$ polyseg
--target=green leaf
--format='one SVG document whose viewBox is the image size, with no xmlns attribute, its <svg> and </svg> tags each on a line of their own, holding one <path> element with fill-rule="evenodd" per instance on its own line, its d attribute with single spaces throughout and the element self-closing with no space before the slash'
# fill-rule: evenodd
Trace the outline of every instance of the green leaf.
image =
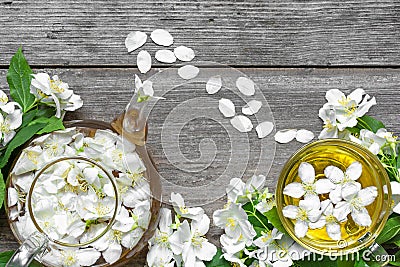
<svg viewBox="0 0 400 267">
<path fill-rule="evenodd" d="M 285 234 L 287 234 L 287 233 L 281 221 L 277 212 L 277 208 L 275 207 L 272 208 L 272 209 L 265 213 L 264 214 L 270 223 L 281 232 Z"/>
<path fill-rule="evenodd" d="M 206 267 L 231 267 L 231 264 L 226 260 L 225 259 L 222 255 L 223 254 L 221 249 L 219 248 L 218 247 L 217 252 L 211 261 L 207 262 L 205 262 Z"/>
<path fill-rule="evenodd" d="M 268 222 L 268 221 L 267 217 L 266 217 L 257 210 L 255 208 L 251 202 L 248 202 L 242 207 L 246 212 L 248 216 L 248 220 L 253 226 L 254 227 L 258 227 L 266 230 L 270 230 L 271 226 Z"/>
<path fill-rule="evenodd" d="M 377 243 L 380 244 L 384 243 L 395 237 L 400 231 L 400 216 L 395 217 L 391 218 L 386 222 L 386 223 L 382 231 L 379 235 L 376 240 Z"/>
<path fill-rule="evenodd" d="M 309 256 L 308 256 L 301 260 L 295 261 L 295 265 L 297 266 L 304 267 L 315 267 L 316 265 L 326 267 L 338 267 L 338 262 L 336 261 L 331 260 L 329 257 L 316 254 L 315 255 L 314 253 Z"/>
<path fill-rule="evenodd" d="M 5 267 L 7 263 L 11 257 L 13 255 L 14 251 L 5 251 L 0 253 L 0 267 Z"/>
<path fill-rule="evenodd" d="M 9 158 L 14 150 L 28 141 L 40 130 L 46 126 L 46 123 L 33 123 L 36 121 L 32 121 L 29 125 L 19 130 L 14 137 L 8 144 L 4 154 L 0 157 L 0 169 L 4 167 L 8 162 Z"/>
<path fill-rule="evenodd" d="M 395 257 L 395 261 L 390 261 L 390 264 L 394 266 L 400 266 L 400 251 L 399 251 L 393 256 Z"/>
<path fill-rule="evenodd" d="M 372 117 L 365 115 L 357 119 L 358 123 L 356 126 L 357 128 L 362 129 L 366 129 L 371 131 L 375 133 L 380 129 L 383 128 L 385 128 L 385 125 L 380 121 Z"/>
<path fill-rule="evenodd" d="M 359 259 L 355 262 L 354 267 L 369 267 L 369 265 L 361 258 Z"/>
<path fill-rule="evenodd" d="M 37 112 L 36 117 L 43 117 L 50 118 L 50 117 L 55 115 L 56 114 L 56 110 L 54 108 L 50 107 L 47 107 L 43 109 L 39 109 Z"/>
<path fill-rule="evenodd" d="M 32 76 L 31 77 L 32 71 L 22 52 L 22 48 L 19 48 L 15 55 L 12 57 L 6 78 L 9 85 L 10 90 L 10 94 L 13 100 L 20 104 L 22 108 L 24 113 L 28 111 L 33 105 L 36 99 L 34 95 L 30 93 L 30 88 Z"/>
<path fill-rule="evenodd" d="M 37 134 L 41 134 L 48 133 L 58 130 L 62 130 L 65 129 L 62 119 L 54 116 L 49 118 L 47 124 L 44 128 L 37 132 Z"/>
<path fill-rule="evenodd" d="M 39 110 L 33 109 L 35 110 L 32 110 L 24 114 L 23 115 L 22 120 L 22 124 L 21 124 L 20 128 L 22 128 L 29 124 L 35 117 L 38 111 Z"/>
<path fill-rule="evenodd" d="M 5 184 L 2 173 L 1 172 L 0 170 L 0 208 L 2 207 L 5 197 L 6 190 L 5 188 Z"/>
</svg>

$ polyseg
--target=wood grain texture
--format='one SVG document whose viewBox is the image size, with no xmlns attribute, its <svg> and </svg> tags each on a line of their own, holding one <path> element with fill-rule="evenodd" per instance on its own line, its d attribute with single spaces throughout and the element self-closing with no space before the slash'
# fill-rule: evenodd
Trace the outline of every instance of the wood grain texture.
<svg viewBox="0 0 400 267">
<path fill-rule="evenodd" d="M 240 69 L 251 77 L 261 89 L 269 104 L 273 113 L 277 130 L 288 128 L 308 129 L 317 134 L 321 128 L 321 122 L 318 116 L 318 110 L 325 102 L 324 96 L 327 89 L 338 88 L 347 93 L 356 88 L 362 87 L 371 95 L 376 96 L 378 105 L 373 107 L 370 114 L 385 122 L 387 128 L 396 133 L 400 133 L 400 122 L 397 117 L 400 112 L 398 88 L 400 81 L 400 71 L 391 69 L 308 69 Z M 130 87 L 132 82 L 132 74 L 138 71 L 133 69 L 109 69 L 55 69 L 46 71 L 59 75 L 61 79 L 69 83 L 70 87 L 84 99 L 84 105 L 82 109 L 68 115 L 68 119 L 94 119 L 106 121 L 110 121 L 125 108 L 132 94 Z M 172 178 L 177 183 L 195 184 L 199 181 L 187 180 L 165 156 L 161 145 L 157 137 L 160 133 L 163 122 L 168 114 L 180 103 L 187 100 L 188 96 L 216 98 L 229 97 L 230 93 L 224 90 L 213 96 L 208 96 L 204 90 L 186 88 L 185 90 L 177 89 L 169 92 L 166 101 L 162 102 L 151 114 L 149 144 L 160 171 L 162 175 L 175 174 Z M 195 158 L 199 157 L 198 144 L 203 138 L 212 138 L 217 145 L 227 143 L 227 135 L 217 122 L 210 124 L 189 124 L 180 134 L 180 150 L 189 158 Z M 296 141 L 289 144 L 277 144 L 273 165 L 267 176 L 269 187 L 273 189 L 282 166 L 294 151 L 302 146 Z M 0 251 L 17 248 L 16 244 L 6 221 L 3 208 L 0 217 Z M 227 152 L 232 148 L 228 146 L 218 146 L 218 152 L 222 157 L 215 166 L 211 165 L 210 173 L 220 173 L 225 166 Z M 204 206 L 208 215 L 212 216 L 213 211 L 223 206 L 225 199 L 220 199 Z M 222 231 L 212 226 L 208 235 L 214 244 L 219 244 L 218 238 Z M 200 200 L 210 198 L 213 192 L 197 190 L 192 191 Z M 5 77 L 6 71 L 2 70 L 0 74 L 0 90 L 7 90 Z M 249 139 L 253 146 L 258 144 L 257 138 L 252 138 L 253 132 L 249 134 Z M 164 189 L 164 199 L 169 199 L 169 195 L 173 188 Z M 143 254 L 139 261 L 135 266 L 143 266 Z M 215 109 L 215 107 L 205 107 L 205 109 Z M 204 183 L 213 177 L 199 182 Z"/>
<path fill-rule="evenodd" d="M 0 66 L 6 66 L 14 52 L 22 45 L 31 64 L 43 66 L 106 65 L 135 66 L 137 51 L 130 55 L 125 51 L 124 40 L 128 33 L 135 30 L 141 30 L 148 33 L 157 28 L 166 28 L 176 37 L 174 47 L 178 45 L 187 45 L 195 50 L 198 60 L 211 60 L 232 65 L 249 66 L 313 66 L 350 65 L 398 65 L 400 61 L 398 46 L 400 39 L 400 1 L 396 0 L 373 1 L 337 0 L 332 1 L 314 0 L 310 1 L 290 0 L 250 0 L 246 1 L 202 0 L 191 1 L 183 0 L 164 1 L 160 0 L 137 1 L 123 0 L 112 1 L 102 0 L 85 1 L 73 0 L 60 1 L 56 0 L 0 0 Z M 150 41 L 143 47 L 153 55 L 159 47 Z"/>
</svg>

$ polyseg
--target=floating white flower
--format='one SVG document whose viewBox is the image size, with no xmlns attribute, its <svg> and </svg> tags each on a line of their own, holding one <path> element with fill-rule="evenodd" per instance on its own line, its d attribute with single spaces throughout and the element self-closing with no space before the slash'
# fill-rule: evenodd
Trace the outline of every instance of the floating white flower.
<svg viewBox="0 0 400 267">
<path fill-rule="evenodd" d="M 295 225 L 295 233 L 297 237 L 301 238 L 305 236 L 309 228 L 310 223 L 316 222 L 320 218 L 321 214 L 320 207 L 320 202 L 318 198 L 318 200 L 312 199 L 299 200 L 299 206 L 289 205 L 284 207 L 282 211 L 284 216 L 291 219 L 296 220 Z"/>
<path fill-rule="evenodd" d="M 358 225 L 367 227 L 371 225 L 372 221 L 367 209 L 365 207 L 373 203 L 378 194 L 377 188 L 374 186 L 370 186 L 360 190 L 360 187 L 353 185 L 346 195 L 343 196 L 344 200 L 337 203 L 333 212 L 336 218 L 340 221 L 345 220 L 348 214 L 352 214 L 351 215 L 354 221 Z"/>
<path fill-rule="evenodd" d="M 83 102 L 79 95 L 74 94 L 72 90 L 69 90 L 68 84 L 61 81 L 56 74 L 51 79 L 48 74 L 44 73 L 39 73 L 37 74 L 32 74 L 33 78 L 31 84 L 31 93 L 36 96 L 39 101 L 48 105 L 56 107 L 56 117 L 60 118 L 63 110 L 69 111 L 73 111 L 83 106 Z"/>
<path fill-rule="evenodd" d="M 345 172 L 335 166 L 327 166 L 324 171 L 325 176 L 334 184 L 335 184 L 335 188 L 329 193 L 329 197 L 331 201 L 335 204 L 340 201 L 353 190 L 354 186 L 357 188 L 361 188 L 361 184 L 355 181 L 362 175 L 362 166 L 360 162 L 355 161 L 347 168 Z"/>
<path fill-rule="evenodd" d="M 348 127 L 352 127 L 356 126 L 357 122 L 357 118 L 361 117 L 366 114 L 371 107 L 377 103 L 374 97 L 371 98 L 364 90 L 359 88 L 355 90 L 346 97 L 341 91 L 337 89 L 333 89 L 329 90 L 326 94 L 326 98 L 328 102 L 321 109 L 330 109 L 334 108 L 336 116 L 337 121 L 339 122 L 337 125 L 339 131 L 341 131 Z M 320 111 L 320 115 L 324 112 Z"/>
<path fill-rule="evenodd" d="M 340 223 L 341 223 L 347 220 L 347 218 L 341 218 L 341 220 L 339 220 L 334 212 L 334 208 L 333 205 L 329 199 L 328 199 L 321 202 L 321 210 L 323 211 L 323 215 L 321 216 L 319 220 L 314 223 L 310 223 L 309 226 L 312 229 L 318 229 L 323 227 L 326 226 L 326 231 L 329 237 L 333 239 L 334 240 L 341 240 L 341 230 Z"/>
<path fill-rule="evenodd" d="M 210 220 L 207 215 L 204 214 L 200 220 L 196 221 L 192 221 L 190 226 L 186 219 L 177 230 L 170 238 L 170 242 L 172 251 L 176 254 L 182 254 L 182 257 L 185 267 L 189 267 L 196 266 L 196 262 L 203 261 L 211 261 L 217 250 L 216 246 L 210 243 L 204 236 L 208 231 L 209 229 Z"/>
<path fill-rule="evenodd" d="M 220 210 L 216 210 L 213 215 L 214 224 L 218 227 L 224 229 L 226 234 L 230 237 L 234 238 L 238 238 L 241 236 L 247 242 L 251 242 L 256 233 L 253 227 L 248 220 L 248 217 L 245 211 L 240 204 L 233 203 L 229 203 L 225 208 Z"/>
<path fill-rule="evenodd" d="M 173 193 L 172 191 L 170 201 L 176 213 L 179 216 L 190 219 L 195 220 L 199 220 L 203 217 L 204 213 L 203 209 L 199 207 L 195 207 L 191 208 L 190 207 L 186 207 L 183 197 L 178 193 Z"/>
<path fill-rule="evenodd" d="M 173 233 L 172 224 L 171 211 L 163 207 L 160 211 L 160 221 L 158 225 L 159 226 L 153 238 L 149 242 L 150 247 L 149 251 L 147 255 L 147 263 L 150 267 L 155 266 L 161 266 L 160 263 L 166 264 L 171 262 L 173 255 L 172 251 L 170 247 L 170 238 Z"/>
<path fill-rule="evenodd" d="M 293 182 L 285 186 L 284 191 L 283 189 L 283 194 L 296 198 L 300 198 L 304 196 L 305 199 L 312 199 L 317 202 L 319 202 L 318 194 L 322 194 L 329 193 L 336 186 L 328 179 L 321 179 L 315 180 L 315 172 L 314 167 L 310 164 L 306 162 L 302 162 L 298 169 L 298 175 L 301 179 L 301 183 L 297 182 Z"/>
</svg>

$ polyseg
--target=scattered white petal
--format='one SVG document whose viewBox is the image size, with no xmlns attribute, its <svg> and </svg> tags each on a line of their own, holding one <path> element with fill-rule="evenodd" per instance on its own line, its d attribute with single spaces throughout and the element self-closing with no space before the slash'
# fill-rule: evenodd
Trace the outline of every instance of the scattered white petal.
<svg viewBox="0 0 400 267">
<path fill-rule="evenodd" d="M 184 66 L 179 68 L 178 71 L 178 75 L 183 79 L 187 80 L 195 78 L 199 73 L 200 69 L 192 65 L 186 65 Z"/>
<path fill-rule="evenodd" d="M 239 77 L 236 81 L 236 85 L 240 92 L 245 95 L 247 96 L 251 96 L 254 95 L 255 91 L 255 87 L 254 83 L 251 79 L 244 77 Z"/>
<path fill-rule="evenodd" d="M 253 129 L 253 125 L 250 119 L 245 116 L 241 115 L 238 115 L 231 119 L 230 121 L 233 127 L 240 131 L 241 132 L 248 132 L 252 130 Z"/>
<path fill-rule="evenodd" d="M 177 58 L 182 61 L 188 62 L 189 61 L 193 60 L 195 56 L 194 50 L 185 46 L 179 46 L 174 49 L 174 53 L 176 57 Z"/>
<path fill-rule="evenodd" d="M 232 101 L 228 99 L 223 98 L 219 100 L 219 109 L 222 114 L 226 117 L 231 117 L 235 116 L 235 107 Z"/>
<path fill-rule="evenodd" d="M 274 127 L 273 123 L 268 121 L 266 121 L 261 123 L 256 127 L 256 131 L 259 138 L 263 138 L 269 135 L 272 131 Z"/>
<path fill-rule="evenodd" d="M 206 90 L 208 94 L 214 94 L 218 92 L 221 89 L 222 85 L 222 80 L 220 75 L 218 75 L 211 77 L 207 82 L 206 86 Z"/>
<path fill-rule="evenodd" d="M 172 51 L 168 50 L 158 50 L 155 55 L 156 60 L 160 61 L 158 62 L 169 63 L 174 63 L 176 60 L 175 54 Z"/>
<path fill-rule="evenodd" d="M 279 143 L 287 143 L 293 140 L 296 136 L 297 130 L 295 129 L 289 129 L 285 130 L 281 130 L 277 132 L 276 131 L 275 137 L 275 141 Z"/>
<path fill-rule="evenodd" d="M 157 29 L 153 31 L 150 36 L 153 41 L 157 44 L 163 46 L 169 46 L 173 44 L 173 38 L 171 34 L 167 31 L 162 29 Z"/>
<path fill-rule="evenodd" d="M 307 143 L 311 141 L 314 137 L 314 135 L 311 131 L 303 129 L 299 130 L 298 130 L 295 137 L 297 141 L 303 143 Z"/>
<path fill-rule="evenodd" d="M 242 113 L 246 115 L 252 115 L 258 112 L 262 106 L 262 102 L 257 100 L 251 100 L 251 101 L 247 103 L 243 108 L 242 106 Z"/>
<path fill-rule="evenodd" d="M 135 31 L 128 34 L 125 41 L 125 45 L 128 51 L 128 53 L 133 51 L 139 48 L 144 45 L 147 40 L 147 34 L 143 32 L 139 31 Z"/>
<path fill-rule="evenodd" d="M 149 53 L 147 51 L 143 50 L 139 52 L 137 56 L 137 65 L 140 72 L 144 74 L 148 72 L 151 68 L 151 57 Z"/>
</svg>

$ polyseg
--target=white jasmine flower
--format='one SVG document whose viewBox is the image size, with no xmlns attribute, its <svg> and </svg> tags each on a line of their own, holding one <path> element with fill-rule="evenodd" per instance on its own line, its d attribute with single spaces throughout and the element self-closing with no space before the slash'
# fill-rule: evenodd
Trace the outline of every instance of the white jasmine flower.
<svg viewBox="0 0 400 267">
<path fill-rule="evenodd" d="M 252 196 L 252 194 L 264 187 L 266 178 L 264 175 L 254 175 L 245 183 L 239 178 L 234 178 L 230 180 L 230 184 L 228 185 L 226 190 L 228 198 L 229 201 L 234 202 L 247 202 Z"/>
<path fill-rule="evenodd" d="M 141 102 L 146 101 L 151 98 L 158 99 L 165 99 L 164 97 L 160 97 L 154 96 L 154 94 L 153 83 L 150 81 L 146 81 L 142 82 L 140 78 L 135 74 L 135 93 L 139 94 L 138 95 L 138 97 L 137 102 Z"/>
<path fill-rule="evenodd" d="M 326 179 L 319 179 L 315 181 L 315 172 L 314 167 L 310 164 L 306 162 L 302 162 L 298 169 L 298 174 L 302 182 L 301 183 L 297 182 L 293 182 L 285 186 L 284 191 L 283 189 L 283 194 L 296 198 L 300 198 L 304 196 L 305 199 L 312 199 L 317 202 L 319 202 L 318 194 L 323 194 L 328 193 L 336 187 L 330 180 Z"/>
<path fill-rule="evenodd" d="M 274 197 L 274 194 L 268 192 L 268 188 L 266 188 L 259 198 L 259 203 L 255 206 L 258 211 L 263 214 L 267 212 L 272 209 L 276 205 Z"/>
<path fill-rule="evenodd" d="M 361 117 L 366 114 L 371 107 L 377 103 L 374 97 L 371 98 L 363 89 L 358 89 L 354 90 L 351 94 L 346 97 L 340 90 L 336 89 L 330 89 L 326 94 L 326 98 L 328 102 L 324 105 L 322 109 L 329 109 L 333 106 L 336 114 L 336 118 L 339 123 L 337 126 L 339 131 L 341 131 L 348 127 L 352 127 L 356 126 L 357 122 L 357 118 Z"/>
<path fill-rule="evenodd" d="M 340 221 L 345 220 L 348 214 L 352 214 L 351 215 L 354 221 L 358 225 L 367 227 L 371 225 L 372 221 L 367 209 L 365 207 L 373 203 L 378 194 L 377 188 L 374 186 L 370 186 L 363 189 L 357 186 L 353 185 L 351 189 L 348 194 L 343 196 L 344 200 L 336 204 L 333 214 L 335 214 L 335 217 Z"/>
<path fill-rule="evenodd" d="M 259 258 L 262 260 L 267 260 L 267 262 L 271 262 L 273 267 L 287 267 L 293 265 L 293 261 L 302 259 L 305 256 L 309 255 L 311 252 L 301 246 L 288 236 L 284 234 L 281 239 L 278 239 L 270 245 L 266 251 L 266 257 Z"/>
<path fill-rule="evenodd" d="M 273 242 L 282 238 L 283 234 L 284 233 L 280 233 L 276 228 L 272 228 L 274 229 L 264 232 L 262 232 L 262 236 L 253 241 L 253 244 L 260 248 L 264 248 L 267 247 Z"/>
<path fill-rule="evenodd" d="M 198 207 L 190 208 L 186 207 L 183 197 L 178 193 L 173 193 L 172 191 L 170 201 L 177 215 L 186 218 L 194 220 L 201 220 L 204 214 L 204 210 L 202 208 Z"/>
<path fill-rule="evenodd" d="M 80 249 L 72 248 L 70 249 L 62 249 L 64 250 L 52 249 L 49 253 L 44 256 L 44 260 L 53 264 L 57 266 L 69 267 L 92 266 L 100 258 L 101 254 L 96 249 L 92 248 L 88 248 Z"/>
<path fill-rule="evenodd" d="M 3 146 L 4 146 L 15 136 L 16 132 L 15 130 L 19 128 L 21 126 L 22 122 L 22 112 L 20 108 L 16 109 L 12 108 L 13 109 L 7 110 L 9 112 L 0 113 L 0 135 L 2 142 Z"/>
<path fill-rule="evenodd" d="M 61 111 L 64 110 L 73 111 L 81 107 L 83 103 L 79 95 L 74 94 L 72 90 L 69 90 L 68 84 L 61 81 L 56 74 L 51 79 L 48 74 L 44 73 L 40 73 L 36 74 L 32 74 L 33 78 L 31 84 L 31 92 L 40 101 L 50 106 L 56 107 L 56 117 L 61 118 Z"/>
<path fill-rule="evenodd" d="M 373 154 L 377 155 L 380 151 L 382 146 L 386 143 L 386 139 L 368 130 L 364 129 L 363 128 L 360 132 L 360 137 L 358 138 L 362 141 L 360 142 L 356 142 L 359 143 L 370 150 Z"/>
<path fill-rule="evenodd" d="M 116 179 L 117 183 L 117 188 L 120 196 L 122 200 L 123 205 L 129 208 L 133 208 L 139 203 L 143 201 L 148 201 L 150 195 L 151 195 L 149 183 L 144 179 L 136 183 L 134 187 L 132 187 L 132 183 L 127 185 L 126 179 L 120 178 Z M 110 196 L 114 196 L 114 190 L 111 184 L 104 185 L 104 193 Z"/>
<path fill-rule="evenodd" d="M 227 261 L 240 266 L 241 267 L 248 267 L 243 263 L 247 260 L 246 259 L 240 258 L 240 253 L 234 254 L 232 254 L 224 253 L 223 256 Z M 235 266 L 234 264 L 233 266 Z"/>
<path fill-rule="evenodd" d="M 390 184 L 392 195 L 393 204 L 392 208 L 393 212 L 400 214 L 400 183 L 396 181 L 391 181 Z M 386 194 L 388 193 L 386 184 L 385 186 L 384 184 L 384 193 Z"/>
<path fill-rule="evenodd" d="M 104 197 L 101 201 L 94 195 L 82 195 L 78 200 L 77 211 L 80 217 L 86 221 L 89 220 L 95 220 L 100 218 L 107 219 L 111 218 L 114 212 L 115 204 L 115 198 L 109 197 Z"/>
<path fill-rule="evenodd" d="M 224 229 L 226 234 L 230 237 L 235 238 L 239 238 L 241 235 L 244 240 L 251 242 L 256 233 L 253 227 L 248 220 L 248 217 L 245 211 L 240 204 L 233 203 L 229 203 L 227 207 L 223 209 L 215 211 L 213 215 L 213 219 L 216 226 Z"/>
<path fill-rule="evenodd" d="M 174 254 L 182 254 L 182 257 L 185 267 L 195 266 L 196 262 L 201 261 L 211 261 L 217 250 L 216 246 L 210 243 L 204 236 L 208 232 L 209 228 L 210 220 L 207 215 L 204 214 L 200 220 L 196 221 L 192 221 L 190 226 L 186 219 L 177 230 L 170 238 L 171 248 Z"/>
<path fill-rule="evenodd" d="M 231 237 L 225 234 L 222 234 L 220 238 L 220 242 L 224 253 L 232 255 L 237 253 L 245 249 L 246 245 L 249 244 L 249 240 L 245 238 L 244 239 L 242 234 L 237 237 Z"/>
<path fill-rule="evenodd" d="M 325 176 L 334 184 L 335 184 L 335 188 L 330 192 L 329 197 L 333 204 L 335 204 L 342 200 L 345 196 L 352 192 L 354 186 L 361 189 L 361 184 L 355 181 L 361 176 L 362 172 L 362 166 L 360 162 L 355 161 L 347 168 L 345 172 L 335 166 L 327 166 L 324 171 Z"/>
<path fill-rule="evenodd" d="M 163 207 L 160 211 L 160 221 L 158 225 L 159 226 L 153 238 L 149 242 L 150 247 L 147 256 L 147 263 L 149 267 L 156 266 L 164 266 L 160 264 L 162 263 L 166 264 L 171 262 L 173 255 L 172 251 L 170 247 L 170 238 L 173 233 L 172 224 L 171 211 Z"/>
<path fill-rule="evenodd" d="M 23 174 L 32 171 L 37 170 L 42 167 L 44 163 L 41 156 L 42 152 L 42 148 L 40 146 L 36 145 L 37 146 L 29 147 L 25 148 L 21 154 L 21 155 L 18 160 L 18 161 L 13 169 L 13 174 L 18 175 Z"/>
<path fill-rule="evenodd" d="M 347 220 L 347 218 L 343 218 L 340 220 L 336 217 L 334 213 L 334 209 L 333 205 L 329 199 L 328 199 L 321 202 L 321 210 L 323 211 L 323 215 L 321 216 L 319 220 L 314 223 L 310 223 L 309 226 L 312 229 L 318 229 L 323 227 L 326 226 L 326 231 L 329 237 L 333 239 L 334 240 L 341 240 L 341 234 L 340 223 L 341 223 Z"/>
<path fill-rule="evenodd" d="M 301 238 L 305 236 L 311 223 L 315 222 L 319 219 L 321 215 L 320 206 L 320 202 L 313 199 L 307 199 L 305 200 L 300 200 L 299 207 L 292 205 L 285 206 L 282 211 L 284 216 L 291 219 L 296 220 L 295 225 L 295 233 L 297 237 Z"/>
<path fill-rule="evenodd" d="M 318 138 L 321 139 L 333 138 L 337 138 L 338 136 L 338 129 L 337 125 L 335 109 L 332 105 L 328 105 L 319 110 L 319 117 L 323 120 L 324 124 L 323 129 L 320 134 Z"/>
</svg>

